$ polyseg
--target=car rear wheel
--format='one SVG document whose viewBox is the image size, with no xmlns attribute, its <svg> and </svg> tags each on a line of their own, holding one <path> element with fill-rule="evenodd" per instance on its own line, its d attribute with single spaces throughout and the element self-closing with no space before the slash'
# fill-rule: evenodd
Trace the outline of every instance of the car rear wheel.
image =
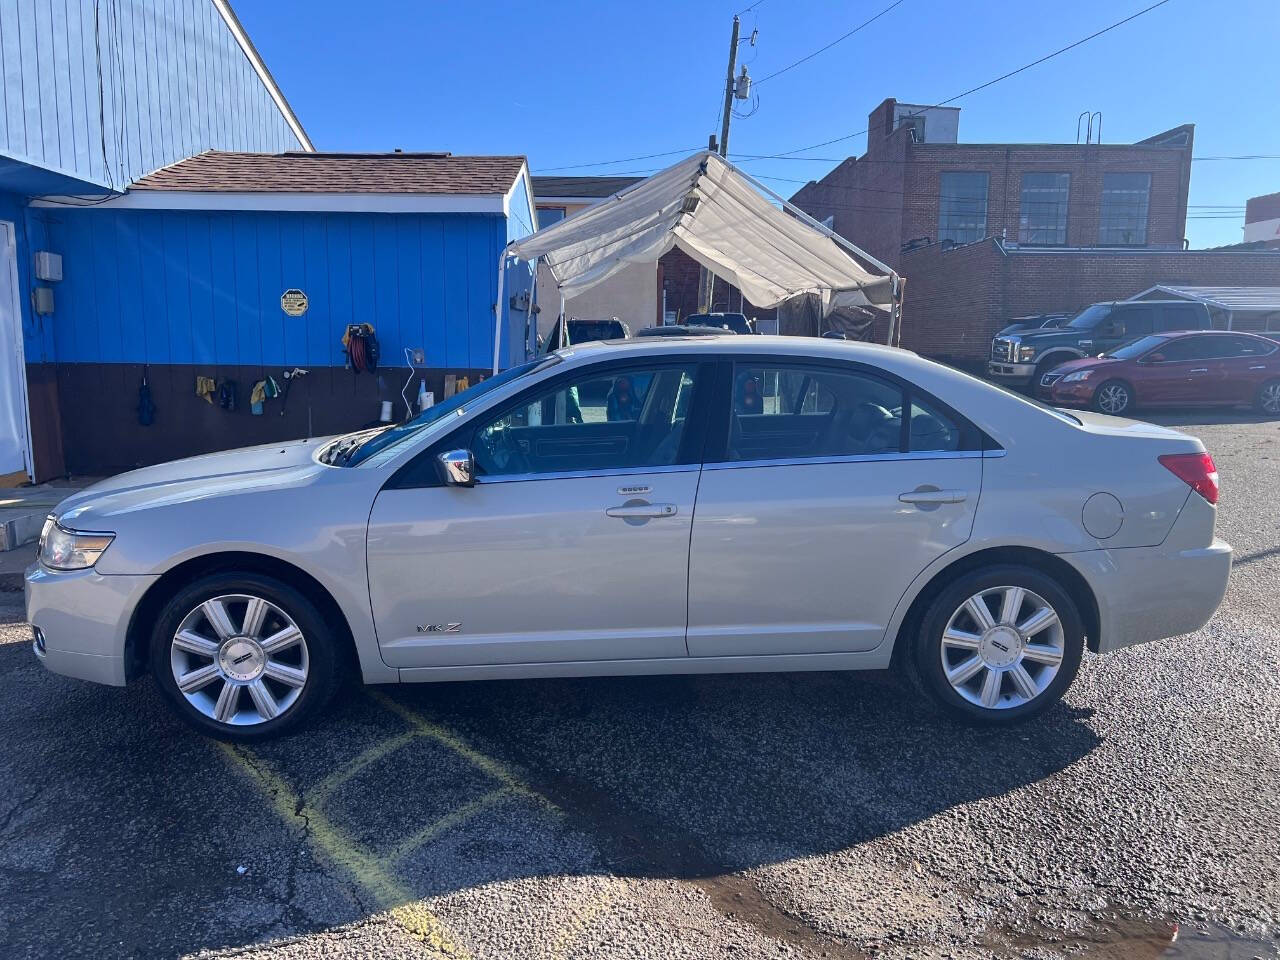
<svg viewBox="0 0 1280 960">
<path fill-rule="evenodd" d="M 1131 410 L 1132 404 L 1132 391 L 1128 384 L 1118 380 L 1110 380 L 1100 385 L 1095 392 L 1093 400 L 1093 405 L 1096 410 L 1105 414 L 1116 416 L 1122 415 Z"/>
<path fill-rule="evenodd" d="M 1006 724 L 1034 717 L 1059 700 L 1076 675 L 1084 647 L 1083 621 L 1069 593 L 1047 574 L 1026 566 L 1000 565 L 966 573 L 942 590 L 928 607 L 907 662 L 918 685 L 939 707 L 958 717 L 985 724 Z"/>
<path fill-rule="evenodd" d="M 1260 413 L 1270 416 L 1280 416 L 1280 379 L 1265 382 L 1259 389 L 1255 404 Z"/>
<path fill-rule="evenodd" d="M 178 592 L 166 605 L 156 623 L 150 647 L 152 673 L 165 696 L 183 719 L 205 734 L 224 740 L 247 741 L 273 737 L 297 725 L 329 701 L 337 682 L 337 658 L 333 637 L 313 604 L 293 587 L 272 578 L 255 574 L 220 573 L 205 577 Z"/>
</svg>

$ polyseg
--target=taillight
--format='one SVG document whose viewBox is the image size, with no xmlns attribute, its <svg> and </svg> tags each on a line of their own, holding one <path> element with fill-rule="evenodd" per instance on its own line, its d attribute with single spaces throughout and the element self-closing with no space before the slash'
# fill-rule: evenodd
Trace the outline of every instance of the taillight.
<svg viewBox="0 0 1280 960">
<path fill-rule="evenodd" d="M 1219 496 L 1219 476 L 1214 461 L 1208 453 L 1188 453 L 1186 454 L 1166 454 L 1158 457 L 1159 462 L 1203 497 L 1211 504 L 1217 504 Z"/>
</svg>

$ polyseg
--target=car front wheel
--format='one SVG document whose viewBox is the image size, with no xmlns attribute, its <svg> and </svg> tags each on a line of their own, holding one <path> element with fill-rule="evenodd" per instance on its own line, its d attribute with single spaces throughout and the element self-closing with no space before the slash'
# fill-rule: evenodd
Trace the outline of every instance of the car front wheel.
<svg viewBox="0 0 1280 960">
<path fill-rule="evenodd" d="M 220 573 L 205 577 L 179 591 L 164 607 L 150 640 L 151 669 L 159 687 L 179 715 L 199 731 L 223 740 L 250 741 L 277 735 L 301 722 L 328 701 L 336 684 L 337 659 L 332 636 L 314 605 L 296 589 L 274 578 L 253 574 Z"/>
<path fill-rule="evenodd" d="M 941 707 L 956 716 L 986 724 L 1005 724 L 1035 716 L 1060 699 L 1076 675 L 1084 647 L 1083 623 L 1073 599 L 1052 577 L 1028 566 L 1002 565 L 969 572 L 944 588 L 928 607 L 908 663 L 919 686 Z"/>
<path fill-rule="evenodd" d="M 1111 380 L 1099 386 L 1094 396 L 1093 403 L 1096 410 L 1105 414 L 1116 416 L 1123 415 L 1132 408 L 1132 393 L 1128 384 L 1117 380 Z"/>
</svg>

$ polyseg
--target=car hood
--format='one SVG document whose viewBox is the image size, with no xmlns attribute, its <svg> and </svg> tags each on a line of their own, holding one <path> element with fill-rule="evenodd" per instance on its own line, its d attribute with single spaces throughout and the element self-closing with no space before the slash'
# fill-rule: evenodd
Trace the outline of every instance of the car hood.
<svg viewBox="0 0 1280 960">
<path fill-rule="evenodd" d="M 145 507 L 204 499 L 266 487 L 305 484 L 329 468 L 314 462 L 314 450 L 333 439 L 331 437 L 277 443 L 225 451 L 165 463 L 124 473 L 97 483 L 63 500 L 54 511 L 60 522 L 77 529 L 94 530 L 96 524 L 109 522 L 113 517 Z"/>
<path fill-rule="evenodd" d="M 1064 375 L 1087 369 L 1097 369 L 1123 362 L 1113 358 L 1104 358 L 1090 357 L 1070 360 L 1052 368 L 1052 373 Z"/>
<path fill-rule="evenodd" d="M 1034 345 L 1038 347 L 1054 346 L 1059 344 L 1075 346 L 1083 339 L 1088 341 L 1093 335 L 1091 331 L 1064 327 L 1062 328 L 1038 328 L 1021 331 L 1016 331 L 1010 335 L 1023 344 Z"/>
</svg>

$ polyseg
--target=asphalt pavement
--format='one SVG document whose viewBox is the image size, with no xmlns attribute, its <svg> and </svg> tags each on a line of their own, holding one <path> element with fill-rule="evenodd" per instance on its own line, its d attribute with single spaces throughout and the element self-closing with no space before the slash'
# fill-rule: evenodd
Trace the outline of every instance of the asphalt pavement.
<svg viewBox="0 0 1280 960">
<path fill-rule="evenodd" d="M 1218 530 L 1238 551 L 1230 589 L 1218 616 L 1198 634 L 1087 660 L 1065 702 L 1034 723 L 1001 732 L 959 727 L 930 715 L 888 674 L 820 674 L 459 683 L 345 691 L 324 720 L 295 736 L 246 750 L 208 742 L 172 720 L 149 681 L 114 690 L 47 675 L 32 656 L 18 594 L 0 592 L 0 958 L 31 957 L 583 957 L 1144 957 L 1243 958 L 1280 956 L 1280 423 L 1217 414 L 1161 417 L 1203 437 L 1224 478 Z"/>
</svg>

